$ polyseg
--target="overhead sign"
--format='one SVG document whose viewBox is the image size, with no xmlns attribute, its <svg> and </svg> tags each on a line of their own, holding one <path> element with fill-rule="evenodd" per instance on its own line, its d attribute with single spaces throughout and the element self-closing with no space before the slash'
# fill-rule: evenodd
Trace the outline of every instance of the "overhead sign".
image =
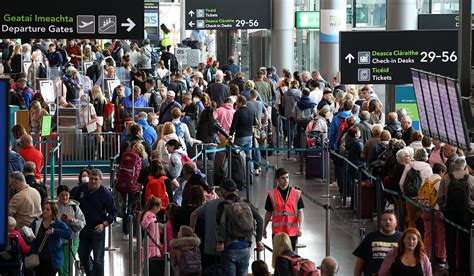
<svg viewBox="0 0 474 276">
<path fill-rule="evenodd" d="M 457 31 L 444 30 L 432 31 L 376 31 L 340 32 L 340 60 L 341 82 L 345 84 L 408 84 L 412 82 L 410 68 L 417 68 L 455 78 L 457 73 Z"/>
<path fill-rule="evenodd" d="M 207 29 L 212 30 L 235 29 L 271 29 L 272 25 L 271 17 L 272 11 L 271 0 L 247 0 L 233 1 L 211 0 L 186 0 L 185 6 L 186 10 L 186 30 L 193 30 Z"/>
<path fill-rule="evenodd" d="M 99 1 L 87 0 L 76 3 L 73 8 L 62 1 L 58 0 L 51 0 L 46 4 L 41 1 L 31 1 L 24 5 L 20 5 L 14 1 L 3 1 L 0 13 L 0 38 L 43 38 L 47 37 L 68 38 L 113 38 L 136 39 L 143 39 L 144 31 L 144 24 L 143 20 L 144 8 L 144 4 L 143 0 L 138 0 L 131 4 L 127 1 L 122 0 L 116 1 L 112 4 L 106 1 Z"/>
<path fill-rule="evenodd" d="M 467 125 L 462 108 L 461 97 L 458 84 L 456 80 L 451 78 L 430 73 L 415 69 L 412 69 L 411 73 L 418 109 L 421 127 L 423 134 L 435 139 L 466 150 L 470 150 L 470 141 L 468 137 Z"/>
<path fill-rule="evenodd" d="M 356 23 L 363 23 L 367 24 L 368 22 L 369 17 L 368 8 L 366 5 L 363 5 L 363 7 L 356 7 Z M 347 9 L 347 22 L 348 24 L 352 24 L 352 9 L 353 8 L 349 7 Z"/>
<path fill-rule="evenodd" d="M 299 11 L 295 12 L 295 28 L 298 29 L 319 29 L 320 27 L 320 12 L 318 11 Z"/>
<path fill-rule="evenodd" d="M 9 101 L 8 97 L 9 85 L 9 79 L 2 78 L 0 81 L 0 90 L 1 100 L 0 100 L 2 108 L 0 108 L 0 115 L 1 121 L 4 126 L 4 130 L 0 134 L 0 145 L 5 149 L 1 151 L 0 158 L 0 198 L 1 196 L 0 205 L 0 251 L 4 249 L 6 245 L 7 241 L 7 221 L 8 209 L 7 211 L 8 202 L 9 164 L 9 131 L 5 131 L 11 127 L 9 120 Z"/>
<path fill-rule="evenodd" d="M 459 21 L 460 19 L 458 14 L 418 14 L 418 29 L 422 30 L 423 29 L 457 29 L 459 26 Z"/>
</svg>

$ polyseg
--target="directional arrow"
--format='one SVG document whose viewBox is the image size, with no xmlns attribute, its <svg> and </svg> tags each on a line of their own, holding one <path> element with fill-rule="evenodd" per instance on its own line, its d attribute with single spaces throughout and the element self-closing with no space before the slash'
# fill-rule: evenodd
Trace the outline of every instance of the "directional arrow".
<svg viewBox="0 0 474 276">
<path fill-rule="evenodd" d="M 356 58 L 350 53 L 343 59 L 346 59 L 347 60 L 350 65 L 351 63 L 351 61 Z"/>
<path fill-rule="evenodd" d="M 365 12 L 364 14 L 362 10 L 360 13 L 359 21 L 362 21 L 366 15 Z"/>
<path fill-rule="evenodd" d="M 188 23 L 189 26 L 192 27 L 196 24 L 195 23 L 191 21 L 191 22 Z"/>
<path fill-rule="evenodd" d="M 196 13 L 192 10 L 191 10 L 187 13 L 191 16 L 189 17 L 194 17 L 192 16 Z"/>
<path fill-rule="evenodd" d="M 122 23 L 121 26 L 124 27 L 128 27 L 127 30 L 127 32 L 129 32 L 137 25 L 129 18 L 127 18 L 128 23 Z"/>
</svg>

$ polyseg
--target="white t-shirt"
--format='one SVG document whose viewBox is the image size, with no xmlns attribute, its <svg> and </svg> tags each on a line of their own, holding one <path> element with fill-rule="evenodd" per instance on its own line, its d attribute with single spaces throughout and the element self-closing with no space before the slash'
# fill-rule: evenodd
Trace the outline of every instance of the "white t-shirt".
<svg viewBox="0 0 474 276">
<path fill-rule="evenodd" d="M 318 105 L 322 98 L 323 94 L 323 92 L 317 88 L 315 90 L 310 92 L 309 98 Z"/>
<path fill-rule="evenodd" d="M 79 109 L 80 115 L 79 113 L 80 125 L 81 128 L 85 128 L 90 120 L 91 120 L 92 116 L 96 116 L 96 112 L 94 106 L 90 103 L 89 102 L 88 107 L 83 108 L 82 105 Z"/>
</svg>

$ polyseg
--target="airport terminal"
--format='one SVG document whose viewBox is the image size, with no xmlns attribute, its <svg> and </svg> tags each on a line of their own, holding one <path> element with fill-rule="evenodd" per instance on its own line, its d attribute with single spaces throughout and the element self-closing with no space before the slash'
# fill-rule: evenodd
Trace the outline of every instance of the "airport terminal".
<svg viewBox="0 0 474 276">
<path fill-rule="evenodd" d="M 21 3 L 6 0 L 0 11 L 0 126 L 0 143 L 6 150 L 0 152 L 0 190 L 0 275 L 40 276 L 239 275 L 322 275 L 387 276 L 474 275 L 474 136 L 472 72 L 472 0 L 161 0 L 100 2 L 86 0 L 72 5 L 55 0 Z"/>
</svg>

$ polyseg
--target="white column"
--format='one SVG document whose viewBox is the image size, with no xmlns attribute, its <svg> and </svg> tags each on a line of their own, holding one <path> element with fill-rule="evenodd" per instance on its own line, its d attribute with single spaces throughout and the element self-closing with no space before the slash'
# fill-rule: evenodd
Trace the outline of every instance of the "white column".
<svg viewBox="0 0 474 276">
<path fill-rule="evenodd" d="M 282 68 L 287 68 L 291 71 L 294 71 L 294 44 L 293 40 L 294 18 L 295 9 L 294 8 L 294 0 L 274 0 L 272 3 L 272 16 L 273 20 L 272 25 L 271 58 L 271 64 L 265 65 L 267 66 L 274 65 L 280 72 Z"/>
</svg>

